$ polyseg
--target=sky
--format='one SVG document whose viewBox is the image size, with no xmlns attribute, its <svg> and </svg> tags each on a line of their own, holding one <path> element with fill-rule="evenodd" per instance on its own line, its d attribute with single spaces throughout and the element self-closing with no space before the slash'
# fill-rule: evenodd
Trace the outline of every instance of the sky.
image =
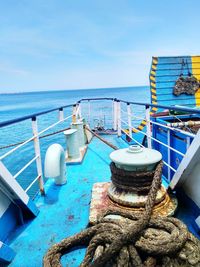
<svg viewBox="0 0 200 267">
<path fill-rule="evenodd" d="M 200 8 L 200 0 L 94 0 L 0 0 L 0 92 L 13 92 L 94 88 L 149 85 L 148 77 L 152 56 L 189 55 L 200 55 L 200 20 L 198 15 Z"/>
</svg>

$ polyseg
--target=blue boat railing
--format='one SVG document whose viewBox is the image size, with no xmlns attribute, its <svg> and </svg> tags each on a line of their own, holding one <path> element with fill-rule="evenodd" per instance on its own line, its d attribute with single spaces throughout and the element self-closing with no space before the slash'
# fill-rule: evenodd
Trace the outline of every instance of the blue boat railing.
<svg viewBox="0 0 200 267">
<path fill-rule="evenodd" d="M 31 187 L 37 182 L 39 183 L 39 189 L 41 193 L 44 193 L 44 182 L 42 166 L 40 141 L 39 139 L 42 134 L 49 130 L 66 121 L 70 122 L 79 118 L 86 117 L 89 123 L 94 116 L 99 116 L 98 112 L 93 113 L 91 109 L 91 104 L 103 101 L 109 104 L 110 112 L 112 113 L 106 114 L 111 124 L 111 128 L 117 133 L 118 137 L 128 137 L 131 141 L 143 146 L 142 142 L 135 138 L 134 132 L 143 136 L 146 136 L 147 140 L 147 145 L 150 149 L 156 142 L 167 149 L 168 156 L 164 163 L 168 170 L 167 178 L 169 182 L 172 178 L 173 174 L 176 170 L 172 165 L 170 155 L 171 151 L 176 152 L 179 156 L 184 157 L 185 153 L 178 149 L 171 146 L 170 137 L 171 139 L 171 132 L 177 132 L 186 136 L 186 140 L 188 140 L 187 149 L 195 136 L 196 135 L 191 133 L 175 128 L 166 125 L 152 119 L 151 114 L 151 108 L 155 107 L 160 108 L 186 112 L 189 114 L 200 114 L 200 110 L 182 107 L 165 106 L 147 103 L 133 102 L 121 100 L 114 98 L 88 98 L 86 99 L 81 99 L 76 103 L 40 112 L 26 116 L 2 122 L 0 122 L 0 128 L 15 124 L 27 120 L 31 120 L 33 136 L 23 142 L 0 156 L 0 162 L 4 159 L 27 144 L 33 141 L 34 147 L 34 157 L 23 166 L 17 173 L 13 175 L 13 179 L 15 179 L 27 169 L 31 164 L 36 163 L 37 171 L 37 177 L 30 179 L 30 182 L 24 190 L 27 194 Z M 38 117 L 55 111 L 58 111 L 58 121 L 52 124 L 40 131 L 38 131 Z M 165 143 L 152 136 L 152 126 L 154 125 L 163 128 L 167 131 L 167 140 Z M 138 129 L 135 125 L 138 120 L 142 120 L 146 123 L 144 129 Z M 134 113 L 135 106 L 143 108 L 142 116 L 136 116 Z M 64 116 L 64 109 L 71 108 L 71 115 L 67 116 Z M 0 174 L 1 176 L 1 169 Z"/>
</svg>

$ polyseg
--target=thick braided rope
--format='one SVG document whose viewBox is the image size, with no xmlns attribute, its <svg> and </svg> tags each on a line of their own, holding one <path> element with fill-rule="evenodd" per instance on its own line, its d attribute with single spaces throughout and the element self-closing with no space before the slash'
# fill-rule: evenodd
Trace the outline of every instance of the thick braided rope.
<svg viewBox="0 0 200 267">
<path fill-rule="evenodd" d="M 112 183 L 118 188 L 123 189 L 130 191 L 137 192 L 149 192 L 149 191 L 151 187 L 155 171 L 142 172 L 138 172 L 128 171 L 121 169 L 117 168 L 114 162 L 111 162 L 110 166 Z"/>
<path fill-rule="evenodd" d="M 43 262 L 43 267 L 61 267 L 60 259 L 62 255 L 67 253 L 71 249 L 75 247 L 84 246 L 88 247 L 85 257 L 80 267 L 112 267 L 119 266 L 128 267 L 133 266 L 139 267 L 150 266 L 154 267 L 158 266 L 162 267 L 173 266 L 171 267 L 184 266 L 200 267 L 200 242 L 193 235 L 189 233 L 186 226 L 179 220 L 175 218 L 151 218 L 152 209 L 155 202 L 156 194 L 161 182 L 162 163 L 159 163 L 156 169 L 151 189 L 149 192 L 144 212 L 139 216 L 133 213 L 129 213 L 115 210 L 105 212 L 96 225 L 87 229 L 72 237 L 66 238 L 59 243 L 52 246 L 44 257 Z M 107 215 L 119 215 L 125 219 L 119 220 L 114 220 L 107 218 Z"/>
</svg>

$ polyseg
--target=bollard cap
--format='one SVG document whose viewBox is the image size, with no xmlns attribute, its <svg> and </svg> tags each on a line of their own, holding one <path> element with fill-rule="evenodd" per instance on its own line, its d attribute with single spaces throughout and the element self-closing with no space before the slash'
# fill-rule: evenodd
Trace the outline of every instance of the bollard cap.
<svg viewBox="0 0 200 267">
<path fill-rule="evenodd" d="M 71 135 L 75 133 L 76 131 L 77 133 L 77 129 L 71 129 L 64 131 L 64 135 Z"/>
<path fill-rule="evenodd" d="M 119 168 L 130 170 L 130 167 L 136 168 L 141 166 L 146 167 L 150 166 L 149 167 L 153 166 L 162 159 L 162 156 L 160 152 L 156 150 L 152 149 L 144 148 L 137 145 L 133 145 L 129 147 L 124 149 L 121 149 L 114 151 L 110 154 L 110 158 L 113 162 L 117 164 Z"/>
</svg>

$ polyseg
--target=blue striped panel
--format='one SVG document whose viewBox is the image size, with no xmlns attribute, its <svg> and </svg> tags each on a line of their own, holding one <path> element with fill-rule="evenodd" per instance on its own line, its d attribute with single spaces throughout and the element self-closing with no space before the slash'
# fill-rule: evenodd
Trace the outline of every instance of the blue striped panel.
<svg viewBox="0 0 200 267">
<path fill-rule="evenodd" d="M 164 69 L 156 70 L 156 75 L 157 77 L 164 76 L 171 76 L 175 75 L 179 76 L 181 72 L 181 68 L 177 68 L 175 69 Z M 187 69 L 184 69 L 183 72 L 184 75 L 187 75 Z M 189 67 L 190 72 L 192 72 L 192 67 Z"/>
<path fill-rule="evenodd" d="M 188 63 L 191 63 L 191 57 L 189 56 L 178 56 L 176 57 L 158 57 L 158 65 L 163 64 L 181 64 L 183 59 L 185 62 L 187 59 Z"/>
<path fill-rule="evenodd" d="M 173 95 L 173 89 L 175 85 L 176 80 L 179 78 L 181 73 L 183 73 L 183 77 L 188 75 L 188 71 L 192 72 L 192 66 L 191 57 L 189 56 L 184 56 L 182 57 L 158 57 L 157 60 L 158 62 L 156 67 L 155 74 L 153 75 L 155 78 L 155 85 L 152 87 L 156 89 L 156 93 L 151 92 L 151 96 L 156 95 L 156 99 L 152 97 L 152 101 L 156 101 L 157 99 L 157 103 L 163 105 L 172 105 L 195 106 L 196 102 L 195 100 L 195 96 L 191 95 L 182 94 L 178 96 Z M 182 65 L 183 59 L 185 64 L 183 67 L 183 71 L 182 69 Z M 187 65 L 186 63 L 187 60 Z"/>
<path fill-rule="evenodd" d="M 157 71 L 172 70 L 181 70 L 182 64 L 180 63 L 178 64 L 166 64 L 158 65 L 157 67 Z M 188 63 L 188 66 L 191 70 L 192 66 L 192 65 L 189 61 Z"/>
</svg>

